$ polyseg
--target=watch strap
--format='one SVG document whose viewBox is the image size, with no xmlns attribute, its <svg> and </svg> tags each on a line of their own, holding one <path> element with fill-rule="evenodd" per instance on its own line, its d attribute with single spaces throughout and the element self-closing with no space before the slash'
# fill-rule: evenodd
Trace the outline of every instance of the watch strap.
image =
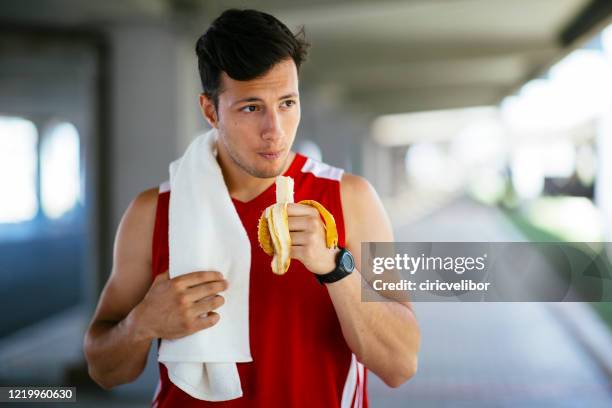
<svg viewBox="0 0 612 408">
<path fill-rule="evenodd" d="M 321 275 L 315 274 L 317 279 L 321 285 L 328 283 L 333 283 L 338 281 L 344 278 L 352 273 L 354 269 L 354 260 L 352 263 L 352 267 L 348 271 L 344 266 L 342 261 L 345 256 L 345 253 L 348 253 L 352 260 L 352 254 L 345 248 L 340 248 L 341 250 L 336 256 L 336 266 L 334 270 L 329 273 Z"/>
</svg>

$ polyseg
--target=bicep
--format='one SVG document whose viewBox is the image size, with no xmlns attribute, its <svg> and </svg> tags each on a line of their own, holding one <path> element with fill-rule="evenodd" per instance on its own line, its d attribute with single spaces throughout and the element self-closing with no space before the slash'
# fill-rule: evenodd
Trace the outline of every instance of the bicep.
<svg viewBox="0 0 612 408">
<path fill-rule="evenodd" d="M 142 193 L 132 201 L 122 218 L 116 234 L 113 252 L 113 267 L 110 275 L 101 294 L 97 309 L 93 321 L 120 321 L 143 299 L 152 282 L 151 259 L 151 244 L 154 226 L 157 201 L 157 189 L 151 189 Z"/>
<path fill-rule="evenodd" d="M 341 193 L 345 230 L 345 240 L 347 248 L 354 256 L 357 269 L 361 271 L 361 242 L 393 242 L 393 232 L 390 221 L 379 197 L 375 190 L 367 180 L 361 177 L 350 174 L 344 174 L 341 186 Z"/>
</svg>

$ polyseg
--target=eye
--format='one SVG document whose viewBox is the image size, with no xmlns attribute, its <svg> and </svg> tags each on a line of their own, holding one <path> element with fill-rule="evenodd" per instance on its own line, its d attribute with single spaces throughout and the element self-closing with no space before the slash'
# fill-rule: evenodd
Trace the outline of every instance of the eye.
<svg viewBox="0 0 612 408">
<path fill-rule="evenodd" d="M 254 112 L 259 108 L 255 105 L 249 105 L 242 108 L 241 107 L 241 111 L 249 113 Z"/>
<path fill-rule="evenodd" d="M 290 107 L 296 105 L 296 101 L 294 100 L 286 100 L 281 103 L 286 107 Z"/>
</svg>

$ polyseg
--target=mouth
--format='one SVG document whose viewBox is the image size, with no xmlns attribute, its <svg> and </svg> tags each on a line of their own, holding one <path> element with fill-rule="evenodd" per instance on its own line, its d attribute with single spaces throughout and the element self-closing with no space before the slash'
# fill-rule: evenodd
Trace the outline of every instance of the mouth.
<svg viewBox="0 0 612 408">
<path fill-rule="evenodd" d="M 273 152 L 275 151 L 263 152 L 259 152 L 258 155 L 268 160 L 275 160 L 281 157 L 281 156 L 283 152 L 281 149 L 280 151 Z"/>
</svg>

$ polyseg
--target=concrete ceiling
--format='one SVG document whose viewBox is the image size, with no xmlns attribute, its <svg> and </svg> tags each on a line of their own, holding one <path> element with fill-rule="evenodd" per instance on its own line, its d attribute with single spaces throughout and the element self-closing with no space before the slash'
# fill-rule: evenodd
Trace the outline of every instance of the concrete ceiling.
<svg viewBox="0 0 612 408">
<path fill-rule="evenodd" d="M 376 114 L 404 112 L 495 104 L 556 61 L 595 29 L 610 21 L 612 0 L 406 0 L 402 1 L 318 0 L 295 2 L 283 0 L 208 0 L 112 0 L 88 2 L 73 0 L 31 0 L 0 7 L 0 18 L 85 25 L 122 21 L 171 19 L 200 33 L 207 22 L 228 7 L 261 9 L 272 13 L 293 29 L 303 25 L 312 47 L 308 62 L 303 69 L 303 83 L 340 103 L 347 103 L 362 111 Z"/>
<path fill-rule="evenodd" d="M 362 3 L 356 6 L 346 3 L 327 11 L 322 7 L 301 12 L 296 10 L 285 12 L 279 10 L 278 15 L 290 24 L 304 24 L 313 44 L 311 63 L 304 72 L 315 82 L 335 87 L 344 99 L 368 111 L 388 113 L 495 104 L 544 67 L 548 66 L 562 51 L 559 36 L 576 18 L 587 5 L 588 0 L 456 0 L 452 1 L 411 1 L 379 3 Z"/>
<path fill-rule="evenodd" d="M 563 35 L 578 24 L 584 14 L 609 14 L 611 10 L 601 2 L 586 0 L 429 0 L 381 1 L 303 1 L 302 2 L 274 1 L 248 1 L 248 6 L 269 11 L 293 29 L 303 26 L 312 45 L 309 61 L 304 67 L 303 78 L 308 84 L 344 103 L 349 103 L 360 110 L 377 114 L 495 104 L 565 54 L 572 44 L 564 42 Z M 228 6 L 245 6 L 244 1 L 218 1 L 209 6 L 209 12 L 214 16 Z M 580 38 L 576 35 L 570 42 L 575 43 Z"/>
</svg>

